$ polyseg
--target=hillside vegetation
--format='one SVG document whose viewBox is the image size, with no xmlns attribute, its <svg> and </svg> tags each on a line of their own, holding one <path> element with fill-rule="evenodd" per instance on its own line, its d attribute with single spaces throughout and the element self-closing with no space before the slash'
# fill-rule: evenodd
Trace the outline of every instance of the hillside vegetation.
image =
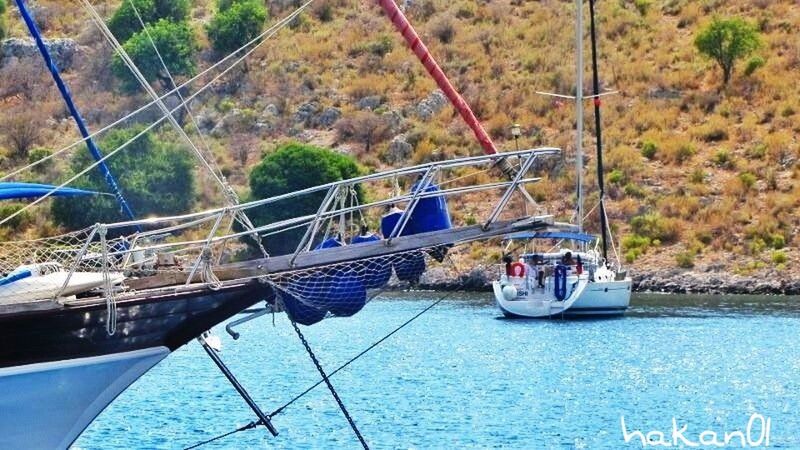
<svg viewBox="0 0 800 450">
<path fill-rule="evenodd" d="M 603 100 L 604 143 L 609 214 L 622 244 L 622 258 L 639 271 L 672 267 L 723 270 L 752 275 L 783 271 L 799 261 L 795 251 L 798 244 L 800 93 L 800 4 L 793 0 L 614 0 L 598 2 L 601 88 L 620 92 Z M 244 197 L 250 169 L 280 144 L 290 140 L 306 141 L 352 154 L 369 170 L 479 153 L 481 148 L 450 106 L 440 107 L 434 84 L 376 4 L 368 1 L 331 0 L 321 1 L 257 50 L 242 69 L 234 71 L 191 104 L 199 125 L 223 172 Z M 511 123 L 522 125 L 521 147 L 552 145 L 565 149 L 562 168 L 530 191 L 560 218 L 569 219 L 574 209 L 574 105 L 534 93 L 538 91 L 574 94 L 574 1 L 468 0 L 413 0 L 406 12 L 430 49 L 501 148 L 512 150 Z M 79 138 L 41 61 L 31 58 L 0 60 L 0 147 L 6 172 Z M 47 36 L 74 38 L 81 46 L 65 75 L 92 129 L 98 129 L 148 101 L 144 93 L 124 94 L 112 70 L 112 51 L 78 2 L 35 1 L 36 16 Z M 735 66 L 730 82 L 723 86 L 723 71 L 695 48 L 696 35 L 715 17 L 741 17 L 758 31 L 761 46 Z M 188 23 L 197 39 L 196 73 L 220 58 L 206 32 L 216 12 L 216 1 L 192 1 Z M 592 114 L 588 104 L 585 125 L 587 212 L 597 203 Z M 16 231 L 31 236 L 54 231 L 47 207 L 18 224 Z M 62 158 L 26 177 L 38 181 L 60 181 L 70 162 Z M 297 6 L 290 0 L 266 1 L 269 26 Z M 195 205 L 208 205 L 221 200 L 212 183 L 199 182 Z M 5 17 L 6 37 L 25 37 L 17 12 L 10 4 Z M 105 18 L 110 18 L 121 2 L 92 1 Z M 158 117 L 155 110 L 138 119 L 144 123 Z M 597 229 L 597 217 L 591 216 L 588 227 Z M 163 93 L 163 78 L 152 85 Z"/>
</svg>

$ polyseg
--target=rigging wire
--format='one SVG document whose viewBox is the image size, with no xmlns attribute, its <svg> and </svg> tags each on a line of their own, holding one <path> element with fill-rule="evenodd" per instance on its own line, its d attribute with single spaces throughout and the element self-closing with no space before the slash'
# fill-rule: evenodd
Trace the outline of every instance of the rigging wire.
<svg viewBox="0 0 800 450">
<path fill-rule="evenodd" d="M 421 310 L 388 333 L 357 354 L 328 374 L 327 377 L 329 379 L 380 345 L 423 315 L 451 296 L 464 286 L 463 280 L 455 289 L 445 293 Z M 308 394 L 322 384 L 326 382 L 324 377 L 302 392 L 298 394 L 281 406 L 266 416 L 270 419 L 283 412 L 290 406 Z M 226 437 L 241 431 L 249 430 L 261 425 L 261 421 L 253 421 L 247 425 L 186 448 L 185 450 L 190 450 Z M 449 254 L 447 259 L 454 268 L 458 270 L 457 266 Z"/>
<path fill-rule="evenodd" d="M 87 173 L 120 151 L 167 119 L 171 114 L 181 108 L 181 104 L 170 111 L 169 115 L 162 116 L 116 149 L 108 153 L 102 158 L 96 161 L 77 174 L 43 196 L 26 205 L 14 213 L 0 220 L 0 225 L 4 224 L 48 198 L 56 191 L 68 185 Z M 255 46 L 217 75 L 193 94 L 187 97 L 185 101 L 190 101 L 199 95 L 224 76 L 237 65 L 258 49 L 263 42 L 272 37 L 311 4 L 315 0 L 310 0 L 304 4 L 271 28 L 272 32 L 260 43 Z M 124 118 L 69 146 L 70 148 L 83 142 L 99 133 L 124 120 Z M 198 77 L 196 77 L 181 85 L 183 87 Z M 2 181 L 13 175 L 10 174 L 0 179 Z M 162 99 L 174 92 L 170 93 L 159 98 Z M 145 107 L 148 107 L 156 102 L 152 102 Z M 68 147 L 59 151 L 66 151 Z M 143 110 L 144 107 L 137 111 Z"/>
<path fill-rule="evenodd" d="M 181 137 L 183 137 L 194 151 L 196 155 L 217 182 L 223 189 L 227 199 L 227 186 L 217 173 L 219 169 L 213 161 L 207 159 L 201 151 L 180 125 L 145 77 L 127 52 L 113 34 L 89 0 L 82 0 L 82 2 L 91 15 L 94 22 L 113 49 L 126 65 L 149 96 L 154 100 L 161 111 L 168 116 L 167 120 L 171 123 Z M 138 10 L 133 6 L 135 12 L 142 26 L 144 31 L 156 53 L 173 86 L 177 88 L 170 72 L 163 60 L 146 26 L 139 15 Z M 182 108 L 188 110 L 188 105 L 178 89 L 176 89 L 176 94 L 180 100 Z"/>
<path fill-rule="evenodd" d="M 199 126 L 198 122 L 189 105 L 185 100 L 175 80 L 163 58 L 147 26 L 143 20 L 135 4 L 135 0 L 128 0 L 143 30 L 169 79 L 171 85 L 176 94 L 183 105 L 185 110 L 189 117 L 200 141 L 206 153 L 212 155 L 212 157 L 209 161 L 219 173 L 221 179 L 224 183 L 225 179 L 221 170 L 215 161 L 209 145 Z"/>
<path fill-rule="evenodd" d="M 200 92 L 204 91 L 230 70 L 248 57 L 267 40 L 271 38 L 312 4 L 316 0 L 309 0 L 301 5 L 291 13 L 277 22 L 250 41 L 183 83 L 176 88 L 159 97 L 159 100 L 163 100 L 174 94 L 177 90 L 185 88 L 207 74 L 252 45 L 254 46 L 233 62 L 220 73 L 205 85 L 196 93 L 186 98 L 187 103 L 195 98 Z M 4 181 L 36 166 L 93 138 L 138 115 L 158 102 L 153 100 L 119 119 L 74 142 L 50 155 L 0 177 L 0 181 Z M 181 107 L 179 104 L 178 108 L 173 109 L 170 114 Z"/>
<path fill-rule="evenodd" d="M 239 196 L 227 181 L 225 177 L 215 160 L 208 144 L 188 103 L 180 91 L 155 42 L 152 37 L 133 0 L 129 0 L 135 14 L 143 30 L 169 79 L 174 91 L 189 116 L 206 153 L 212 155 L 208 159 L 171 114 L 169 120 L 178 132 L 190 145 L 199 159 L 222 189 L 225 203 L 231 206 L 235 206 L 240 204 Z M 88 0 L 83 0 L 95 18 L 96 25 L 106 36 L 112 46 L 134 74 L 151 97 L 158 101 L 159 108 L 164 112 L 168 112 L 166 106 L 161 100 L 125 50 Z M 232 217 L 232 224 L 238 222 L 247 230 L 251 231 L 256 227 L 243 210 L 236 210 Z M 254 240 L 265 259 L 270 256 L 256 233 L 249 236 Z"/>
</svg>

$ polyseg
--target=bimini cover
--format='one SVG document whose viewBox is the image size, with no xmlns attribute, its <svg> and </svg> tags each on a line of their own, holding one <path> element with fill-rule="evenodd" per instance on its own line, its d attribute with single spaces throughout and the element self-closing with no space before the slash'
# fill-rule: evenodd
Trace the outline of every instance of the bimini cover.
<svg viewBox="0 0 800 450">
<path fill-rule="evenodd" d="M 0 183 L 0 200 L 35 198 L 44 196 L 55 190 L 50 196 L 69 197 L 74 196 L 97 195 L 100 193 L 91 191 L 73 188 L 63 187 L 59 188 L 56 186 L 42 184 L 14 182 L 9 182 L 5 183 Z"/>
</svg>

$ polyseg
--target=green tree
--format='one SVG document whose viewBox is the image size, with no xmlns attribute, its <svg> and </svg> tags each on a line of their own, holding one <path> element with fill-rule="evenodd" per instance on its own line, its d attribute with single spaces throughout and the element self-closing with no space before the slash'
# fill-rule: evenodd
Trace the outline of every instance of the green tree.
<svg viewBox="0 0 800 450">
<path fill-rule="evenodd" d="M 137 10 L 145 23 L 150 24 L 156 22 L 161 19 L 166 19 L 175 22 L 182 22 L 189 18 L 190 7 L 189 0 L 123 0 L 120 6 L 108 22 L 108 27 L 119 41 L 124 43 L 132 36 L 141 30 L 141 25 L 136 15 L 131 2 L 133 1 Z"/>
<path fill-rule="evenodd" d="M 228 0 L 220 3 L 220 8 L 206 28 L 211 43 L 215 51 L 222 53 L 229 53 L 238 49 L 259 35 L 267 18 L 267 11 L 262 2 L 258 0 L 243 0 L 232 2 Z"/>
<path fill-rule="evenodd" d="M 275 152 L 268 155 L 251 171 L 249 179 L 252 199 L 262 199 L 311 187 L 355 177 L 363 173 L 353 158 L 323 148 L 297 143 L 289 143 L 278 148 Z M 247 212 L 256 225 L 263 225 L 316 212 L 325 197 L 325 192 L 316 193 L 270 204 Z M 277 255 L 293 252 L 305 230 L 299 229 L 280 233 L 272 238 L 267 237 L 264 242 L 269 253 Z M 360 187 L 356 187 L 359 197 L 363 197 Z"/>
<path fill-rule="evenodd" d="M 124 196 L 138 216 L 142 218 L 153 215 L 172 215 L 187 212 L 193 204 L 194 194 L 194 176 L 192 160 L 188 152 L 171 143 L 165 142 L 146 133 L 124 149 L 107 160 L 107 164 L 116 178 Z M 71 229 L 78 229 L 97 223 L 107 223 L 125 219 L 121 214 L 119 205 L 113 196 L 104 195 L 100 196 L 55 199 L 52 205 L 54 221 Z M 101 148 L 107 152 L 114 150 L 141 132 L 143 126 L 110 131 L 100 144 Z M 102 192 L 109 192 L 109 188 L 99 170 L 93 169 L 78 180 L 76 187 Z M 94 162 L 86 149 L 75 154 L 71 162 L 72 172 L 77 173 Z"/>
<path fill-rule="evenodd" d="M 149 33 L 168 69 L 173 76 L 183 75 L 190 76 L 196 72 L 195 55 L 199 48 L 193 31 L 186 22 L 176 23 L 162 19 L 154 24 L 148 26 Z M 133 35 L 123 46 L 126 51 L 148 81 L 159 80 L 166 89 L 172 88 L 169 78 L 160 61 L 146 33 L 142 31 Z M 112 73 L 121 80 L 123 89 L 129 92 L 135 92 L 139 85 L 134 76 L 119 56 L 115 55 L 112 61 Z"/>
<path fill-rule="evenodd" d="M 723 71 L 723 87 L 728 84 L 733 73 L 736 61 L 749 55 L 761 45 L 758 33 L 755 27 L 740 18 L 722 19 L 714 18 L 710 24 L 699 33 L 695 40 L 695 45 L 700 52 L 715 61 Z"/>
</svg>

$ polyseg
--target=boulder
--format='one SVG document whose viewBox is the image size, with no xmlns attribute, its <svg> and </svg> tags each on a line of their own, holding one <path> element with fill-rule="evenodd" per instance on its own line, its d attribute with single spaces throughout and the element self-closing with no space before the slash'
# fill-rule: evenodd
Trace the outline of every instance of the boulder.
<svg viewBox="0 0 800 450">
<path fill-rule="evenodd" d="M 406 141 L 406 136 L 402 134 L 393 138 L 390 143 L 384 157 L 387 163 L 394 164 L 406 161 L 410 158 L 413 153 L 413 146 Z"/>
<path fill-rule="evenodd" d="M 45 44 L 53 59 L 60 71 L 68 71 L 72 69 L 74 57 L 79 50 L 79 46 L 74 40 L 65 38 L 51 39 L 45 40 Z M 20 60 L 32 58 L 41 59 L 38 49 L 33 39 L 27 39 L 11 38 L 5 40 L 0 43 L 0 66 L 2 66 L 4 60 L 8 58 L 16 58 Z"/>
<path fill-rule="evenodd" d="M 312 126 L 316 128 L 325 129 L 329 129 L 341 118 L 342 112 L 337 108 L 333 107 L 329 107 L 324 109 L 321 113 L 315 116 L 312 121 Z"/>
<path fill-rule="evenodd" d="M 310 124 L 313 117 L 319 112 L 321 107 L 317 102 L 312 101 L 303 104 L 298 108 L 293 117 L 293 122 L 297 124 L 301 124 L 306 125 Z"/>
<path fill-rule="evenodd" d="M 427 121 L 431 119 L 436 114 L 442 110 L 447 103 L 447 99 L 443 92 L 437 89 L 419 103 L 416 108 L 416 112 L 420 119 Z"/>
<path fill-rule="evenodd" d="M 378 108 L 383 102 L 383 98 L 378 95 L 373 95 L 364 97 L 359 100 L 356 105 L 359 110 L 368 110 L 372 111 Z"/>
</svg>

